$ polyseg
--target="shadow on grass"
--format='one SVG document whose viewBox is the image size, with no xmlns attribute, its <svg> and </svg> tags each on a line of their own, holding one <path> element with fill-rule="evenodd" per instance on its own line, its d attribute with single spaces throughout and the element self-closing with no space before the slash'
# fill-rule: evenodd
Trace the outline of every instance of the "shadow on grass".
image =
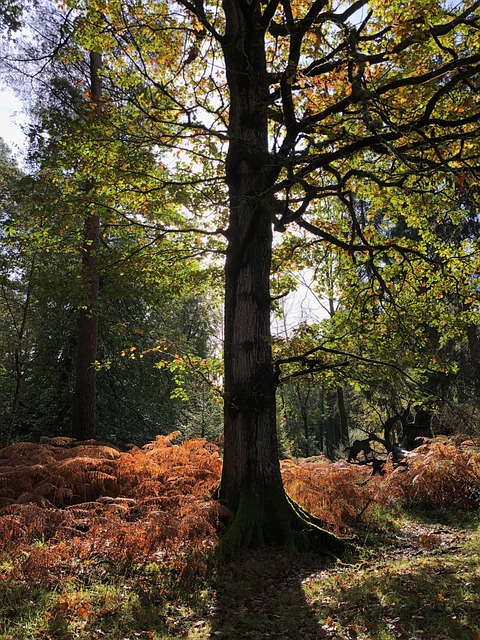
<svg viewBox="0 0 480 640">
<path fill-rule="evenodd" d="M 465 511 L 458 509 L 451 509 L 443 507 L 431 508 L 422 508 L 419 507 L 406 510 L 410 520 L 425 524 L 440 525 L 457 529 L 461 528 L 470 531 L 475 531 L 479 528 L 480 522 L 480 510 L 472 511 Z"/>
<path fill-rule="evenodd" d="M 318 619 L 329 615 L 336 638 L 367 638 L 389 640 L 410 640 L 418 638 L 425 640 L 478 640 L 480 636 L 480 580 L 478 555 L 458 557 L 439 554 L 420 558 L 374 565 L 370 568 L 346 570 L 329 576 L 321 583 L 314 575 L 306 586 L 306 593 Z"/>
<path fill-rule="evenodd" d="M 281 551 L 256 551 L 227 564 L 220 564 L 209 554 L 189 555 L 180 562 L 169 561 L 120 571 L 118 566 L 95 563 L 83 565 L 83 574 L 70 575 L 55 586 L 39 586 L 7 580 L 0 581 L 0 640 L 171 640 L 175 638 L 235 640 L 314 640 L 326 638 L 341 640 L 478 640 L 480 636 L 480 541 L 474 540 L 450 555 L 439 548 L 420 556 L 390 560 L 386 558 L 350 565 L 337 565 L 321 555 L 288 556 Z"/>
<path fill-rule="evenodd" d="M 0 581 L 0 640 L 171 640 L 175 638 L 240 640 L 244 639 L 311 640 L 322 637 L 318 621 L 306 601 L 301 582 L 303 576 L 326 567 L 331 561 L 320 556 L 289 558 L 280 550 L 251 552 L 231 563 L 221 565 L 214 555 L 193 554 L 123 571 L 113 564 L 84 563 L 75 576 L 71 575 L 57 583 L 34 584 L 13 579 Z"/>
<path fill-rule="evenodd" d="M 314 612 L 307 602 L 302 586 L 302 578 L 316 570 L 324 569 L 332 562 L 327 558 L 318 555 L 314 556 L 291 558 L 280 552 L 256 551 L 243 559 L 219 567 L 216 584 L 216 599 L 214 611 L 211 621 L 211 637 L 226 640 L 249 638 L 285 640 L 307 640 L 325 637 L 319 621 Z"/>
<path fill-rule="evenodd" d="M 14 638 L 19 639 L 33 634 L 33 629 L 37 626 L 39 619 L 43 616 L 45 609 L 48 605 L 49 595 L 45 589 L 32 587 L 26 584 L 18 583 L 3 579 L 0 585 L 0 638 L 9 640 Z"/>
</svg>

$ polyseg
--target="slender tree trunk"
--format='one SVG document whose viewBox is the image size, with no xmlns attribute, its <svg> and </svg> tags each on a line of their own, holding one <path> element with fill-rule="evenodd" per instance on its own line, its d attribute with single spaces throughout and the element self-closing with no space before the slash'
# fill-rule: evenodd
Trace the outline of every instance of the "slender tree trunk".
<svg viewBox="0 0 480 640">
<path fill-rule="evenodd" d="M 234 515 L 228 531 L 222 542 L 224 552 L 229 552 L 243 546 L 270 544 L 284 544 L 295 547 L 298 539 L 296 530 L 307 527 L 284 492 L 280 470 L 276 426 L 276 381 L 272 359 L 270 327 L 270 290 L 269 286 L 272 248 L 272 223 L 268 205 L 269 189 L 272 183 L 267 128 L 267 110 L 268 90 L 263 32 L 256 23 L 256 2 L 251 6 L 244 0 L 225 0 L 226 34 L 223 43 L 228 84 L 230 92 L 229 146 L 226 169 L 230 200 L 230 211 L 225 272 L 225 345 L 224 460 L 220 494 Z"/>
<path fill-rule="evenodd" d="M 33 285 L 33 279 L 36 263 L 36 255 L 34 255 L 30 266 L 25 301 L 23 307 L 21 321 L 17 329 L 16 343 L 14 355 L 15 379 L 15 386 L 10 408 L 4 444 L 9 445 L 15 431 L 22 388 L 27 366 L 24 356 L 25 350 L 24 342 L 27 329 L 27 323 L 29 314 L 31 297 Z M 12 320 L 17 327 L 13 310 L 9 305 L 5 293 L 5 298 L 10 309 Z"/>
<path fill-rule="evenodd" d="M 339 413 L 339 417 L 340 435 L 342 444 L 347 445 L 349 440 L 349 436 L 348 417 L 346 408 L 345 403 L 344 392 L 342 387 L 337 387 L 336 394 L 337 392 L 337 404 Z"/>
<path fill-rule="evenodd" d="M 480 363 L 480 340 L 479 335 L 478 326 L 474 324 L 469 324 L 466 331 L 469 349 L 470 357 L 474 364 L 479 365 Z"/>
<path fill-rule="evenodd" d="M 306 406 L 302 406 L 301 410 L 301 414 L 305 441 L 304 454 L 307 459 L 310 455 L 310 433 L 308 417 L 308 412 Z"/>
<path fill-rule="evenodd" d="M 78 336 L 76 362 L 76 373 L 73 415 L 73 436 L 79 439 L 89 439 L 95 437 L 96 407 L 96 371 L 98 324 L 97 310 L 99 290 L 98 257 L 98 252 L 100 244 L 100 217 L 93 202 L 86 213 L 84 225 L 84 242 L 82 250 L 82 269 L 87 287 L 87 297 L 86 304 L 80 309 L 78 326 Z M 99 73 L 102 63 L 101 55 L 95 52 L 90 53 L 90 70 L 91 94 L 97 115 L 101 113 L 102 88 Z M 94 185 L 90 184 L 87 189 L 92 190 Z"/>
<path fill-rule="evenodd" d="M 308 407 L 311 391 L 311 385 L 308 383 L 307 389 L 304 395 L 302 395 L 302 386 L 297 382 L 294 387 L 298 402 L 299 403 L 300 413 L 302 421 L 303 433 L 305 441 L 304 450 L 304 457 L 310 457 L 310 437 L 309 414 Z"/>
<path fill-rule="evenodd" d="M 338 397 L 336 393 L 332 392 L 328 392 L 328 400 L 329 412 L 330 414 L 327 422 L 326 437 L 326 454 L 331 460 L 335 459 L 336 451 L 342 441 L 341 420 L 339 413 L 336 411 L 339 409 L 338 402 Z"/>
</svg>

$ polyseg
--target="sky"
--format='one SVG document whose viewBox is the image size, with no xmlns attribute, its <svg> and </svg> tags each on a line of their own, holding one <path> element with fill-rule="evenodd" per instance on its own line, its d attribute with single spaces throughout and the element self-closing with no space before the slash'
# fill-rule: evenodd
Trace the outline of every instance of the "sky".
<svg viewBox="0 0 480 640">
<path fill-rule="evenodd" d="M 22 104 L 11 89 L 0 89 L 0 136 L 9 146 L 16 155 L 20 153 L 25 141 L 25 137 L 22 132 L 20 125 L 25 122 L 25 115 L 22 116 Z"/>
</svg>

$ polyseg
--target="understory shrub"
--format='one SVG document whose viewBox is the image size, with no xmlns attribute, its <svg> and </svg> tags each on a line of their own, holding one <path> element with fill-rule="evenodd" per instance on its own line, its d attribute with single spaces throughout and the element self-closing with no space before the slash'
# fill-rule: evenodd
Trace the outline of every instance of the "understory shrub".
<svg viewBox="0 0 480 640">
<path fill-rule="evenodd" d="M 54 576 L 58 562 L 69 557 L 87 558 L 97 554 L 115 561 L 140 562 L 186 546 L 208 548 L 215 544 L 221 529 L 220 518 L 223 508 L 210 497 L 219 482 L 221 463 L 216 446 L 203 439 L 190 440 L 178 445 L 172 443 L 177 434 L 158 436 L 154 442 L 142 448 L 134 447 L 123 454 L 112 447 L 93 443 L 66 448 L 45 444 L 17 443 L 0 451 L 0 549 L 11 551 L 41 541 L 42 545 L 29 548 L 28 553 L 15 555 L 23 559 L 22 572 L 35 569 L 44 580 L 49 571 Z"/>
<path fill-rule="evenodd" d="M 416 506 L 430 508 L 437 507 L 467 509 L 479 508 L 478 496 L 480 491 L 480 441 L 459 436 L 455 438 L 438 437 L 409 453 L 405 465 L 392 469 L 378 486 L 377 499 L 387 504 L 397 504 L 408 507 Z"/>
</svg>

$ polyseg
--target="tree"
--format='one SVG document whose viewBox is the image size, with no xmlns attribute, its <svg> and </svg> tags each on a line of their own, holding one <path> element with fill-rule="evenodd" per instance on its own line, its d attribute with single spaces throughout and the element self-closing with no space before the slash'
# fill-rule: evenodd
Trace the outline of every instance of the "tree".
<svg viewBox="0 0 480 640">
<path fill-rule="evenodd" d="M 21 3 L 14 0 L 5 0 L 5 1 L 0 8 L 0 28 L 5 28 L 11 31 L 17 31 L 21 26 L 21 20 L 20 20 L 23 8 Z"/>
<path fill-rule="evenodd" d="M 226 145 L 224 182 L 228 188 L 228 220 L 224 233 L 228 242 L 225 261 L 224 400 L 225 452 L 220 494 L 234 514 L 223 544 L 226 549 L 252 544 L 279 543 L 295 546 L 313 538 L 334 546 L 337 541 L 319 530 L 284 494 L 278 461 L 275 419 L 275 391 L 282 366 L 297 363 L 300 371 L 321 371 L 348 364 L 351 355 L 365 364 L 376 364 L 376 359 L 321 345 L 287 360 L 273 362 L 270 326 L 270 280 L 274 230 L 281 233 L 297 224 L 297 233 L 338 248 L 353 261 L 372 271 L 380 288 L 386 285 L 377 266 L 386 256 L 398 263 L 413 265 L 420 260 L 437 274 L 460 264 L 439 250 L 434 257 L 406 240 L 381 236 L 361 226 L 353 194 L 363 189 L 371 200 L 387 189 L 408 204 L 435 190 L 443 178 L 446 197 L 454 191 L 450 180 L 476 163 L 478 157 L 472 144 L 478 134 L 478 3 L 464 3 L 454 10 L 431 0 L 410 4 L 360 0 L 332 8 L 328 2 L 225 0 L 222 4 L 183 0 L 173 3 L 123 3 L 121 10 L 90 0 L 79 38 L 101 45 L 117 82 L 122 83 L 139 112 L 150 117 L 150 135 L 168 122 L 168 139 L 205 166 L 221 166 Z M 322 219 L 322 201 L 334 197 L 347 213 L 342 224 Z M 421 227 L 423 208 L 407 222 Z M 190 166 L 197 188 L 201 181 L 192 159 Z M 158 106 L 158 94 L 168 97 L 161 110 Z M 202 112 L 210 117 L 201 122 L 195 115 Z M 138 93 L 138 77 L 143 77 L 143 89 Z M 211 184 L 212 168 L 203 184 Z"/>
<path fill-rule="evenodd" d="M 82 305 L 79 312 L 77 343 L 75 389 L 73 412 L 73 435 L 81 440 L 95 438 L 96 408 L 97 403 L 96 382 L 96 373 L 98 330 L 98 314 L 100 279 L 98 263 L 98 255 L 100 247 L 100 214 L 94 201 L 91 206 L 86 209 L 84 225 L 84 241 L 82 249 L 82 265 L 87 287 L 86 304 Z M 101 54 L 91 51 L 90 56 L 90 91 L 94 115 L 100 115 L 102 108 L 102 88 L 100 75 L 102 63 Z M 96 186 L 92 183 L 85 186 L 86 191 L 90 192 Z"/>
<path fill-rule="evenodd" d="M 0 332 L 2 347 L 0 386 L 2 422 L 7 426 L 4 435 L 5 441 L 35 432 L 36 422 L 47 408 L 48 418 L 43 424 L 48 430 L 55 429 L 56 409 L 59 399 L 68 387 L 62 379 L 65 342 L 55 351 L 54 346 L 58 337 L 68 330 L 69 291 L 63 285 L 69 264 L 65 261 L 58 262 L 58 233 L 52 233 L 51 217 L 54 207 L 51 202 L 53 194 L 45 183 L 19 169 L 13 160 L 9 159 L 7 163 L 1 165 L 0 264 Z M 42 367 L 47 361 L 51 367 L 52 377 Z M 63 312 L 63 318 L 54 317 L 60 307 Z M 58 386 L 52 382 L 57 375 L 59 380 Z"/>
<path fill-rule="evenodd" d="M 225 2 L 226 30 L 222 40 L 230 96 L 229 149 L 226 162 L 226 177 L 230 195 L 229 245 L 226 262 L 225 335 L 225 451 L 222 493 L 236 515 L 229 534 L 238 544 L 252 539 L 268 540 L 274 530 L 285 541 L 296 516 L 286 517 L 287 504 L 282 497 L 275 460 L 276 449 L 272 392 L 275 385 L 270 349 L 269 318 L 269 286 L 272 218 L 280 208 L 276 218 L 277 227 L 294 220 L 320 237 L 328 236 L 322 228 L 312 228 L 303 213 L 310 201 L 329 189 L 341 197 L 349 176 L 363 176 L 364 171 L 355 167 L 342 174 L 335 160 L 389 155 L 392 146 L 418 164 L 424 159 L 414 155 L 426 142 L 406 138 L 407 125 L 420 131 L 435 125 L 455 143 L 460 114 L 449 121 L 446 115 L 435 114 L 445 94 L 463 84 L 463 72 L 455 62 L 441 62 L 435 70 L 417 73 L 405 68 L 403 77 L 386 80 L 369 88 L 366 62 L 374 63 L 388 52 L 367 55 L 360 50 L 362 42 L 380 40 L 380 35 L 361 36 L 368 23 L 347 27 L 347 18 L 366 3 L 356 3 L 336 18 L 343 26 L 343 37 L 338 45 L 344 56 L 340 63 L 334 49 L 302 66 L 301 49 L 310 45 L 307 38 L 331 20 L 323 2 L 315 2 L 302 16 L 295 17 L 293 6 L 283 2 L 282 23 L 272 21 L 273 2 L 262 9 L 255 3 Z M 272 103 L 265 53 L 265 33 L 269 27 L 289 40 L 289 58 L 277 81 L 276 97 L 281 102 L 282 122 L 286 130 L 279 154 L 271 154 L 269 149 L 267 105 Z M 331 67 L 347 73 L 350 92 L 343 101 L 338 99 L 315 113 L 298 119 L 294 100 L 295 84 L 326 75 Z M 452 76 L 445 84 L 435 87 L 430 96 L 419 96 L 422 113 L 413 120 L 392 126 L 393 110 L 384 115 L 383 97 L 399 89 L 442 77 L 450 72 Z M 324 143 L 318 126 L 328 123 L 328 113 L 350 112 L 356 126 L 364 125 L 363 131 L 332 132 Z M 279 191 L 277 178 L 285 171 L 284 186 L 286 198 L 280 207 L 272 202 L 272 190 Z M 326 187 L 318 183 L 313 175 L 320 169 L 338 178 Z M 456 19 L 432 28 L 431 39 L 451 30 Z M 478 68 L 479 56 L 466 54 L 469 77 Z M 413 42 L 404 38 L 392 47 L 412 54 Z M 293 212 L 289 206 L 289 191 L 296 191 L 301 203 Z M 349 249 L 370 253 L 375 250 L 367 240 Z M 381 133 L 369 120 L 375 106 L 379 110 Z M 458 22 L 463 24 L 472 12 L 465 12 Z M 472 117 L 471 111 L 464 121 L 467 127 Z M 318 132 L 316 140 L 312 131 L 316 126 Z M 471 139 L 473 129 L 465 135 Z"/>
<path fill-rule="evenodd" d="M 23 382 L 30 360 L 27 338 L 27 321 L 29 316 L 36 257 L 35 250 L 28 251 L 21 241 L 12 237 L 12 230 L 15 226 L 19 211 L 22 207 L 19 196 L 19 187 L 24 177 L 12 157 L 6 144 L 0 139 L 0 290 L 0 316 L 2 352 L 1 376 L 6 382 L 2 385 L 4 389 L 0 411 L 6 428 L 1 440 L 8 444 L 15 430 Z"/>
<path fill-rule="evenodd" d="M 48 192 L 48 202 L 36 191 L 35 205 L 42 210 L 43 223 L 36 217 L 29 226 L 28 217 L 11 222 L 13 235 L 24 222 L 31 232 L 36 225 L 40 226 L 37 245 L 43 259 L 37 261 L 35 301 L 36 315 L 30 325 L 31 340 L 25 353 L 36 354 L 27 380 L 19 368 L 25 386 L 15 437 L 72 432 L 81 439 L 94 435 L 144 443 L 147 439 L 178 428 L 180 417 L 190 403 L 170 396 L 176 389 L 175 374 L 155 367 L 158 357 L 152 348 L 161 340 L 171 345 L 178 344 L 195 358 L 206 357 L 207 346 L 201 337 L 210 318 L 198 311 L 210 282 L 207 269 L 201 269 L 203 248 L 178 236 L 168 241 L 163 225 L 173 225 L 180 217 L 178 204 L 166 193 L 149 187 L 154 175 L 158 181 L 165 169 L 151 141 L 124 141 L 125 130 L 132 126 L 127 109 L 110 110 L 112 84 L 101 93 L 100 56 L 73 45 L 71 20 L 48 3 L 40 8 L 52 19 L 45 22 L 45 13 L 28 17 L 38 40 L 32 44 L 32 38 L 4 58 L 19 90 L 27 77 L 33 85 L 35 98 L 30 104 L 31 116 L 29 159 L 33 182 Z M 8 265 L 9 274 L 17 270 L 22 289 L 26 286 L 18 257 Z M 7 339 L 10 354 L 12 337 Z M 203 404 L 208 405 L 207 392 Z"/>
</svg>

